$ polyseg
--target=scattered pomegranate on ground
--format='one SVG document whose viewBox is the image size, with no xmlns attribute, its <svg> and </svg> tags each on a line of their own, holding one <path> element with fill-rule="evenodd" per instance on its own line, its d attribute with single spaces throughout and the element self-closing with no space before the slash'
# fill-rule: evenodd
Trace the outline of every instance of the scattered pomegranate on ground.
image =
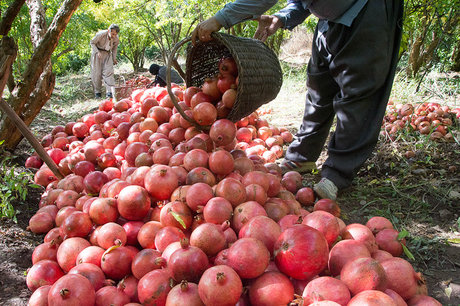
<svg viewBox="0 0 460 306">
<path fill-rule="evenodd" d="M 429 103 L 425 102 L 415 106 L 409 103 L 405 104 L 394 104 L 391 100 L 387 106 L 387 110 L 383 122 L 383 128 L 381 133 L 387 136 L 394 141 L 398 132 L 417 132 L 423 135 L 428 135 L 431 140 L 438 141 L 444 141 L 453 142 L 454 138 L 450 131 L 460 117 L 460 108 L 456 108 L 452 109 L 448 106 L 442 106 L 438 103 L 433 102 Z M 413 152 L 406 152 L 407 158 L 413 157 Z"/>
<path fill-rule="evenodd" d="M 306 305 L 328 300 L 330 305 L 362 305 L 372 299 L 378 299 L 381 305 L 418 305 L 423 302 L 438 306 L 437 301 L 429 297 L 421 273 L 417 273 L 409 262 L 401 257 L 405 243 L 388 219 L 380 217 L 371 218 L 367 224 L 344 224 L 338 203 L 328 199 L 317 200 L 311 188 L 303 186 L 301 176 L 295 172 L 282 173 L 275 161 L 283 155 L 283 146 L 293 140 L 292 134 L 285 129 L 272 126 L 255 112 L 235 123 L 224 118 L 233 104 L 226 99 L 233 99 L 237 76 L 231 58 L 220 62 L 220 76 L 205 81 L 202 88 L 172 86 L 180 105 L 199 125 L 210 126 L 209 131 L 199 129 L 180 116 L 163 87 L 137 89 L 130 97 L 116 102 L 106 99 L 94 113 L 85 115 L 81 121 L 55 127 L 41 141 L 65 177 L 59 181 L 37 156 L 31 156 L 26 165 L 39 168 L 35 175 L 35 182 L 45 187 L 37 212 L 30 220 L 29 230 L 38 234 L 46 234 L 43 244 L 39 245 L 32 256 L 33 264 L 27 275 L 27 286 L 33 293 L 29 301 L 30 305 L 78 303 L 84 305 L 141 305 Z"/>
</svg>

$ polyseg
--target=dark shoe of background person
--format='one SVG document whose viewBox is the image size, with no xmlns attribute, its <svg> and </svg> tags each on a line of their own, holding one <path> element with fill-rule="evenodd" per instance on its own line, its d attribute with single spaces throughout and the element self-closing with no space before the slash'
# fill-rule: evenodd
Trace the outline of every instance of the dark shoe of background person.
<svg viewBox="0 0 460 306">
<path fill-rule="evenodd" d="M 96 99 L 100 99 L 102 97 L 101 94 L 102 93 L 95 93 L 95 97 Z"/>
<path fill-rule="evenodd" d="M 107 98 L 113 98 L 113 96 L 111 92 L 108 92 L 107 94 Z"/>
</svg>

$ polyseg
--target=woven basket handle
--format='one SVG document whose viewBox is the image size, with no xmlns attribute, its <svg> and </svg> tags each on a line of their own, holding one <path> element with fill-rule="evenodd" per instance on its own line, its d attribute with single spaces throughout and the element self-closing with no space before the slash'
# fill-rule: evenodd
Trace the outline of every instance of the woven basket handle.
<svg viewBox="0 0 460 306">
<path fill-rule="evenodd" d="M 175 96 L 172 91 L 171 86 L 171 67 L 175 57 L 175 54 L 179 48 L 180 48 L 185 44 L 191 41 L 191 37 L 186 37 L 180 41 L 174 46 L 169 55 L 167 61 L 166 80 L 167 86 L 167 90 L 172 102 L 182 117 L 188 121 L 194 126 L 198 129 L 204 131 L 209 130 L 210 126 L 203 126 L 198 124 L 194 119 L 189 117 L 184 111 L 179 104 Z"/>
</svg>

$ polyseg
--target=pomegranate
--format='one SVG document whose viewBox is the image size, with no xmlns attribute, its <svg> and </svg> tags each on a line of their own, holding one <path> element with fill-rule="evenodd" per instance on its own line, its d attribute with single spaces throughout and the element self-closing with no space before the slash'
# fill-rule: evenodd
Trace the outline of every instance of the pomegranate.
<svg viewBox="0 0 460 306">
<path fill-rule="evenodd" d="M 397 257 L 401 256 L 403 252 L 403 247 L 401 246 L 406 244 L 405 239 L 398 239 L 399 232 L 394 229 L 386 229 L 388 228 L 381 230 L 375 235 L 375 238 L 379 249 L 389 252 L 392 256 Z"/>
<path fill-rule="evenodd" d="M 388 280 L 388 288 L 394 291 L 400 295 L 406 301 L 413 297 L 417 293 L 418 287 L 422 285 L 424 281 L 421 274 L 417 273 L 409 262 L 401 258 L 397 257 L 393 257 L 382 261 L 381 264 L 383 268 L 386 273 Z"/>
<path fill-rule="evenodd" d="M 196 228 L 191 234 L 190 239 L 190 244 L 201 249 L 209 256 L 215 256 L 219 252 L 225 248 L 227 244 L 225 236 L 223 231 L 229 226 L 227 225 L 218 225 L 210 223 L 203 223 Z"/>
<path fill-rule="evenodd" d="M 160 200 L 164 200 L 169 199 L 173 191 L 177 188 L 179 184 L 177 174 L 169 166 L 163 165 L 159 165 L 152 167 L 150 171 L 146 174 L 144 183 L 146 189 L 155 199 Z"/>
<path fill-rule="evenodd" d="M 192 223 L 193 219 L 192 218 L 192 214 L 188 206 L 182 202 L 178 201 L 174 201 L 168 203 L 161 208 L 160 217 L 160 221 L 163 226 L 171 226 L 179 228 L 184 230 L 190 227 Z"/>
<path fill-rule="evenodd" d="M 116 287 L 112 286 L 106 286 L 104 287 L 99 289 L 96 293 L 96 297 L 95 304 L 96 306 L 101 305 L 125 305 L 130 302 L 130 297 L 125 293 L 121 290 Z"/>
<path fill-rule="evenodd" d="M 241 204 L 236 207 L 234 211 L 232 222 L 232 226 L 236 233 L 239 233 L 240 230 L 248 221 L 257 216 L 267 216 L 265 209 L 258 203 L 254 201 L 249 201 Z"/>
<path fill-rule="evenodd" d="M 328 243 L 329 247 L 331 247 L 338 237 L 340 232 L 340 228 L 338 223 L 336 217 L 328 212 L 319 210 L 318 211 L 314 211 L 303 218 L 302 224 L 310 226 L 318 230 L 323 233 Z"/>
<path fill-rule="evenodd" d="M 353 240 L 342 240 L 333 246 L 329 254 L 329 260 L 328 264 L 330 273 L 334 276 L 339 275 L 344 265 L 350 261 L 362 257 L 371 257 L 370 253 L 366 246 L 361 242 Z"/>
<path fill-rule="evenodd" d="M 377 290 L 384 291 L 387 287 L 388 280 L 385 271 L 379 262 L 369 257 L 364 257 L 362 258 L 357 258 L 347 262 L 341 271 L 340 276 L 341 280 L 349 289 L 353 296 L 365 290 Z"/>
<path fill-rule="evenodd" d="M 47 306 L 48 304 L 48 295 L 50 288 L 51 290 L 51 285 L 45 285 L 38 288 L 38 289 L 34 291 L 29 300 L 27 305 L 30 306 Z"/>
<path fill-rule="evenodd" d="M 236 304 L 240 297 L 243 289 L 241 280 L 236 272 L 232 268 L 225 265 L 217 265 L 206 270 L 203 274 L 199 282 L 198 287 L 199 296 L 205 305 L 211 305 L 232 306 Z"/>
<path fill-rule="evenodd" d="M 58 249 L 57 254 L 57 261 L 64 272 L 67 272 L 76 265 L 76 259 L 79 253 L 86 248 L 90 246 L 90 242 L 83 238 L 79 237 L 73 237 L 65 240 L 61 243 Z"/>
<path fill-rule="evenodd" d="M 143 249 L 135 255 L 132 261 L 131 268 L 132 273 L 137 279 L 141 279 L 147 273 L 156 269 L 159 269 L 166 266 L 166 260 L 162 257 L 160 252 L 156 250 L 150 249 Z"/>
<path fill-rule="evenodd" d="M 83 276 L 87 278 L 91 283 L 95 291 L 99 290 L 104 285 L 105 277 L 104 273 L 103 272 L 100 267 L 94 264 L 88 263 L 83 263 L 74 267 L 70 270 L 68 274 L 78 274 Z"/>
<path fill-rule="evenodd" d="M 275 243 L 274 248 L 274 252 L 275 262 L 280 271 L 296 279 L 306 279 L 320 273 L 327 267 L 328 257 L 328 246 L 323 234 L 315 229 L 305 225 L 301 224 L 290 227 L 283 232 Z"/>
<path fill-rule="evenodd" d="M 366 225 L 372 232 L 375 235 L 380 231 L 384 229 L 393 229 L 393 225 L 392 225 L 391 221 L 386 218 L 378 216 L 374 216 L 367 221 Z"/>
<path fill-rule="evenodd" d="M 100 263 L 101 259 L 102 256 L 105 251 L 104 249 L 98 246 L 89 246 L 81 251 L 78 255 L 76 259 L 76 265 L 79 265 L 85 263 L 90 263 L 100 267 Z"/>
<path fill-rule="evenodd" d="M 29 290 L 34 291 L 43 286 L 48 285 L 52 285 L 59 279 L 64 275 L 64 273 L 56 261 L 45 259 L 40 261 L 33 265 L 30 269 L 27 274 L 26 280 L 27 286 Z"/>
<path fill-rule="evenodd" d="M 228 145 L 232 142 L 236 135 L 236 127 L 234 123 L 227 119 L 219 119 L 213 123 L 209 132 L 209 135 L 217 147 L 222 146 Z"/>
<path fill-rule="evenodd" d="M 142 220 L 147 214 L 151 206 L 150 198 L 147 190 L 142 187 L 138 186 L 129 186 L 122 189 L 119 194 L 117 203 L 118 205 L 118 210 L 121 216 L 128 220 Z"/>
<path fill-rule="evenodd" d="M 150 272 L 146 274 L 139 280 L 138 287 L 138 296 L 139 300 L 142 305 L 165 305 L 168 294 L 171 291 L 170 272 L 168 269 L 158 269 Z"/>
<path fill-rule="evenodd" d="M 81 275 L 77 274 L 67 274 L 54 283 L 49 292 L 48 297 L 48 305 L 69 305 L 93 306 L 95 303 L 95 291 L 91 283 L 88 279 Z"/>
<path fill-rule="evenodd" d="M 249 278 L 247 279 L 255 278 L 263 274 L 263 273 L 267 267 L 270 260 L 270 253 L 263 243 L 259 240 L 254 238 L 239 238 L 229 249 L 227 255 L 227 265 L 233 268 L 241 278 Z"/>
<path fill-rule="evenodd" d="M 180 306 L 184 305 L 193 306 L 204 306 L 204 305 L 200 298 L 198 291 L 198 284 L 192 283 L 182 280 L 181 283 L 172 288 L 167 297 L 166 302 L 166 306 Z"/>
<path fill-rule="evenodd" d="M 340 217 L 341 212 L 340 208 L 336 202 L 330 199 L 319 199 L 314 205 L 314 211 L 318 211 L 319 210 L 328 212 L 336 217 Z"/>
<path fill-rule="evenodd" d="M 33 215 L 29 221 L 29 225 L 27 229 L 28 229 L 34 233 L 38 234 L 42 234 L 46 233 L 51 230 L 54 226 L 54 220 L 52 216 L 48 213 L 44 212 L 40 212 Z"/>
<path fill-rule="evenodd" d="M 57 261 L 57 256 L 56 258 L 58 245 L 54 242 L 44 242 L 36 247 L 33 252 L 32 255 L 32 263 L 35 264 L 41 260 L 47 259 L 50 260 Z"/>
<path fill-rule="evenodd" d="M 189 240 L 185 238 L 180 240 L 181 248 L 172 253 L 168 261 L 168 267 L 171 271 L 173 278 L 177 281 L 184 280 L 192 282 L 197 282 L 206 269 L 209 267 L 209 263 L 207 255 L 203 252 L 200 248 L 189 245 Z"/>
<path fill-rule="evenodd" d="M 217 224 L 221 224 L 226 221 L 231 219 L 233 212 L 233 207 L 229 201 L 221 197 L 213 197 L 208 201 L 204 207 L 203 211 L 203 215 L 206 222 Z"/>
<path fill-rule="evenodd" d="M 235 179 L 231 178 L 225 178 L 216 185 L 215 192 L 216 196 L 224 198 L 230 202 L 234 208 L 243 203 L 246 199 L 246 190 L 244 185 L 239 181 Z"/>
<path fill-rule="evenodd" d="M 157 249 L 161 252 L 165 250 L 168 245 L 176 241 L 180 241 L 180 239 L 185 238 L 185 234 L 177 227 L 169 226 L 167 226 L 162 228 L 156 233 L 155 240 L 155 245 Z"/>
<path fill-rule="evenodd" d="M 107 278 L 119 280 L 131 273 L 131 266 L 133 257 L 130 250 L 126 247 L 117 245 L 114 245 L 105 251 L 101 259 L 101 268 Z"/>
<path fill-rule="evenodd" d="M 273 272 L 266 272 L 260 276 L 256 279 L 254 281 L 249 288 L 249 298 L 252 305 L 288 305 L 294 298 L 294 288 L 288 277 L 281 273 L 271 271 Z"/>
<path fill-rule="evenodd" d="M 337 303 L 343 306 L 347 305 L 351 297 L 350 291 L 346 285 L 340 280 L 330 277 L 325 276 L 313 279 L 307 284 L 303 292 L 302 296 L 304 300 L 304 303 L 309 304 L 320 301 L 332 301 Z"/>
<path fill-rule="evenodd" d="M 378 249 L 378 247 L 373 234 L 370 229 L 366 226 L 358 223 L 354 223 L 346 226 L 344 230 L 342 231 L 341 235 L 343 239 L 353 239 L 357 241 L 360 241 L 364 243 L 371 253 Z"/>
<path fill-rule="evenodd" d="M 442 304 L 435 299 L 426 295 L 415 295 L 407 301 L 407 305 L 412 306 L 441 306 Z"/>
<path fill-rule="evenodd" d="M 151 249 L 155 249 L 155 237 L 158 231 L 163 227 L 161 223 L 157 221 L 149 221 L 144 224 L 140 229 L 137 236 L 137 239 L 139 243 L 144 249 L 148 248 Z"/>
<path fill-rule="evenodd" d="M 113 222 L 109 222 L 101 226 L 98 232 L 97 237 L 97 244 L 104 249 L 108 249 L 116 244 L 118 246 L 126 244 L 127 238 L 126 232 L 122 226 L 118 224 Z"/>
<path fill-rule="evenodd" d="M 265 216 L 256 216 L 248 221 L 241 229 L 239 232 L 239 238 L 254 238 L 261 241 L 267 248 L 271 255 L 273 255 L 273 247 L 276 241 L 281 234 L 281 228 L 276 222 L 269 218 Z"/>
<path fill-rule="evenodd" d="M 349 302 L 347 306 L 360 306 L 364 305 L 387 306 L 396 306 L 396 304 L 391 297 L 384 293 L 380 291 L 376 290 L 366 290 L 359 293 L 352 298 Z"/>
</svg>

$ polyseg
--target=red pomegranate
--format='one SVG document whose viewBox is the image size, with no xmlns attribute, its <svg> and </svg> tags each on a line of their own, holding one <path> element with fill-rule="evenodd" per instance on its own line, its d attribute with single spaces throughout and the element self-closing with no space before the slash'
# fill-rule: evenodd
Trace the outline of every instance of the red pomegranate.
<svg viewBox="0 0 460 306">
<path fill-rule="evenodd" d="M 327 242 L 323 234 L 315 229 L 305 225 L 301 224 L 290 227 L 283 232 L 275 243 L 274 248 L 274 252 L 275 262 L 280 271 L 296 279 L 306 279 L 318 274 L 324 270 L 327 266 L 329 252 Z"/>
<path fill-rule="evenodd" d="M 217 265 L 206 270 L 203 274 L 198 285 L 199 296 L 205 305 L 234 306 L 238 301 L 242 292 L 242 283 L 237 273 L 231 268 L 225 265 Z"/>
</svg>

